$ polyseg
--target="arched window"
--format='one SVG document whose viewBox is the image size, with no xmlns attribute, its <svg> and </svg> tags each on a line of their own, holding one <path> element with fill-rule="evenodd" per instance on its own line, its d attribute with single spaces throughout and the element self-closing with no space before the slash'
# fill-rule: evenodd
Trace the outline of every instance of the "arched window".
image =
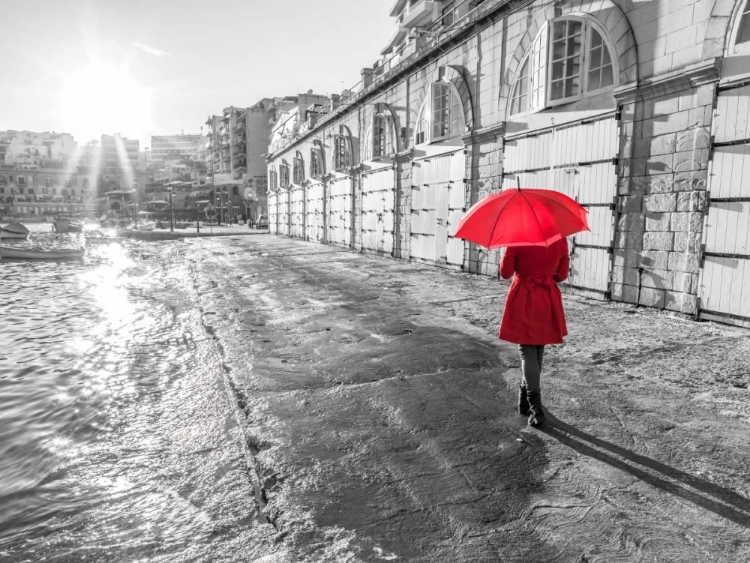
<svg viewBox="0 0 750 563">
<path fill-rule="evenodd" d="M 511 92 L 510 115 L 539 111 L 548 107 L 573 102 L 588 96 L 607 91 L 614 86 L 615 70 L 609 47 L 602 33 L 589 18 L 567 17 L 545 23 L 535 39 L 527 56 L 520 66 Z"/>
<path fill-rule="evenodd" d="M 316 179 L 320 179 L 324 173 L 323 160 L 322 150 L 317 141 L 315 146 L 311 148 L 310 155 L 310 176 Z"/>
<path fill-rule="evenodd" d="M 377 114 L 373 117 L 372 128 L 372 153 L 373 159 L 383 158 L 389 154 L 388 129 L 386 116 L 382 114 Z"/>
<path fill-rule="evenodd" d="M 735 27 L 733 31 L 733 39 L 732 44 L 733 46 L 730 53 L 734 53 L 750 49 L 750 0 L 746 0 L 740 11 L 736 20 Z"/>
<path fill-rule="evenodd" d="M 305 181 L 304 166 L 304 162 L 300 153 L 298 151 L 293 159 L 293 182 L 296 184 L 300 184 Z"/>
<path fill-rule="evenodd" d="M 465 128 L 465 122 L 463 108 L 460 97 L 454 86 L 450 82 L 440 81 L 433 83 L 430 87 L 430 92 L 419 113 L 415 135 L 415 144 L 421 144 L 442 141 L 461 135 Z"/>
<path fill-rule="evenodd" d="M 280 178 L 280 182 L 281 188 L 285 188 L 289 187 L 289 167 L 286 161 L 284 160 L 279 168 Z"/>
<path fill-rule="evenodd" d="M 268 177 L 269 189 L 274 190 L 278 189 L 278 184 L 276 171 L 272 168 L 269 169 Z"/>
<path fill-rule="evenodd" d="M 334 136 L 334 169 L 338 171 L 343 170 L 348 170 L 352 165 L 351 139 L 346 129 L 342 126 L 338 134 Z"/>
</svg>

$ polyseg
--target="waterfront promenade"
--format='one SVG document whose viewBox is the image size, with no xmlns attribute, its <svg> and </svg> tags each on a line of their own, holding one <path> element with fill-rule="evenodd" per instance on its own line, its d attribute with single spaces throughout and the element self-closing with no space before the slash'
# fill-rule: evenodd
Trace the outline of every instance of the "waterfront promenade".
<svg viewBox="0 0 750 563">
<path fill-rule="evenodd" d="M 513 408 L 520 365 L 516 349 L 495 339 L 507 282 L 268 235 L 194 240 L 190 255 L 204 328 L 217 343 L 242 423 L 262 524 L 276 539 L 269 561 L 404 561 L 425 563 L 523 561 L 554 562 L 603 561 L 750 561 L 750 489 L 747 482 L 750 363 L 750 332 L 725 326 L 674 319 L 655 310 L 565 297 L 570 334 L 564 345 L 548 349 L 542 389 L 550 423 L 542 430 L 530 429 Z"/>
</svg>

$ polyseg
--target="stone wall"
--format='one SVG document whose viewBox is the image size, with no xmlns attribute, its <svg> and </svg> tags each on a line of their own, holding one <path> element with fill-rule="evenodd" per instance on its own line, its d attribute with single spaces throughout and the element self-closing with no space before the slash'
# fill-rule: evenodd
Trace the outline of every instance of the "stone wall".
<svg viewBox="0 0 750 563">
<path fill-rule="evenodd" d="M 612 275 L 612 299 L 691 314 L 696 314 L 700 257 L 704 215 L 706 211 L 709 150 L 714 85 L 708 82 L 629 103 L 623 106 L 623 116 L 633 120 L 624 124 L 622 155 L 618 193 L 618 216 Z"/>
<path fill-rule="evenodd" d="M 354 192 L 356 210 L 362 210 L 361 173 L 372 165 L 363 159 L 373 108 L 384 103 L 393 111 L 393 131 L 398 137 L 391 161 L 396 167 L 394 257 L 410 259 L 413 159 L 446 147 L 413 147 L 416 122 L 430 86 L 448 69 L 459 69 L 466 84 L 461 87 L 472 123 L 461 139 L 466 151 L 467 206 L 502 188 L 504 135 L 566 123 L 572 113 L 596 118 L 596 112 L 619 111 L 619 155 L 617 161 L 617 190 L 610 290 L 611 299 L 689 314 L 697 313 L 704 218 L 706 213 L 713 102 L 724 42 L 736 3 L 731 0 L 658 0 L 640 3 L 605 0 L 544 3 L 540 1 L 476 28 L 464 38 L 427 54 L 389 83 L 375 84 L 370 95 L 304 139 L 271 156 L 275 162 L 299 149 L 307 159 L 313 139 L 320 139 L 325 147 L 327 169 L 332 165 L 332 139 L 342 122 L 352 131 L 355 149 Z M 608 33 L 618 65 L 618 82 L 613 93 L 599 94 L 596 103 L 553 107 L 512 123 L 506 111 L 512 83 L 534 38 L 547 20 L 563 15 L 594 17 L 602 33 Z M 464 266 L 467 271 L 494 276 L 502 253 L 466 244 Z M 353 249 L 361 249 L 361 213 L 355 213 Z"/>
</svg>

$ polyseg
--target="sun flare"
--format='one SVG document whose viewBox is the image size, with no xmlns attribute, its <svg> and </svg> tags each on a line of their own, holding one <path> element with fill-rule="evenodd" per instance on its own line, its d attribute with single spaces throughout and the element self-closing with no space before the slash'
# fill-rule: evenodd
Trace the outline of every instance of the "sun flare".
<svg viewBox="0 0 750 563">
<path fill-rule="evenodd" d="M 137 82 L 128 72 L 126 68 L 110 65 L 97 61 L 91 61 L 87 66 L 67 76 L 64 80 L 59 95 L 58 112 L 64 123 L 65 129 L 74 133 L 80 142 L 97 139 L 103 134 L 121 133 L 132 138 L 138 138 L 139 134 L 149 128 L 151 103 L 149 90 Z"/>
</svg>

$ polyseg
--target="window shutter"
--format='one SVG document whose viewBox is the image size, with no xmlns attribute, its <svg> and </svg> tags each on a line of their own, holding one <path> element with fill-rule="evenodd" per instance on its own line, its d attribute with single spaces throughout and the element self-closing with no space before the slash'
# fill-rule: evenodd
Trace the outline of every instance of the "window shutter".
<svg viewBox="0 0 750 563">
<path fill-rule="evenodd" d="M 547 93 L 548 59 L 548 47 L 549 25 L 545 23 L 533 43 L 531 57 L 530 96 L 530 109 L 532 112 L 542 110 L 546 105 Z"/>
</svg>

